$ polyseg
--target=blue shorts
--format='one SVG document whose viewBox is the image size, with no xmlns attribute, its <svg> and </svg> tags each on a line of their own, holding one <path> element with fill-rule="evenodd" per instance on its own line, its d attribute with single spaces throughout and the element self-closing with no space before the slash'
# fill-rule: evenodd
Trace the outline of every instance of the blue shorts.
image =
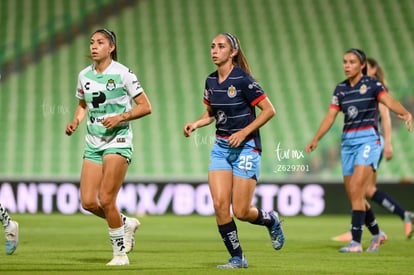
<svg viewBox="0 0 414 275">
<path fill-rule="evenodd" d="M 351 145 L 351 144 L 346 145 L 342 145 L 341 153 L 343 176 L 347 176 L 353 174 L 355 165 L 372 166 L 375 172 L 379 165 L 381 159 L 383 148 L 383 144 L 382 140 L 373 140 L 365 143 Z"/>
<path fill-rule="evenodd" d="M 380 136 L 380 140 L 382 147 L 380 156 L 379 160 L 378 165 L 379 166 L 381 162 L 383 157 L 384 145 L 384 140 L 383 136 Z"/>
<path fill-rule="evenodd" d="M 213 146 L 210 156 L 210 162 L 208 170 L 210 171 L 215 170 L 231 170 L 235 176 L 245 178 L 258 180 L 260 173 L 260 168 L 261 158 L 260 154 L 254 147 L 254 142 L 253 140 L 245 142 L 241 146 L 237 148 L 233 148 L 229 147 L 227 143 L 227 139 L 221 138 L 216 138 L 216 142 Z"/>
</svg>

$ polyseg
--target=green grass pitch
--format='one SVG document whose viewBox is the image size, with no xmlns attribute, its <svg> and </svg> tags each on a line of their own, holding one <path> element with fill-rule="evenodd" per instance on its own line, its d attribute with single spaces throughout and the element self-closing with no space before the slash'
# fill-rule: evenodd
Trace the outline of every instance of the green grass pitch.
<svg viewBox="0 0 414 275">
<path fill-rule="evenodd" d="M 13 214 L 12 217 L 20 223 L 20 241 L 19 246 L 13 255 L 5 255 L 4 237 L 0 244 L 4 251 L 0 255 L 0 274 L 233 274 L 240 272 L 247 274 L 413 274 L 414 240 L 406 240 L 403 235 L 403 224 L 397 216 L 385 215 L 377 217 L 381 227 L 388 235 L 389 241 L 381 247 L 379 253 L 368 253 L 344 254 L 336 251 L 344 244 L 330 240 L 332 236 L 342 233 L 349 227 L 350 215 L 337 216 L 327 215 L 316 217 L 295 216 L 282 218 L 286 240 L 285 245 L 281 251 L 273 251 L 266 228 L 237 221 L 241 243 L 249 264 L 248 270 L 218 270 L 215 265 L 225 263 L 229 257 L 219 236 L 214 217 L 165 215 L 139 217 L 142 225 L 137 232 L 135 249 L 129 254 L 130 266 L 108 267 L 104 265 L 111 259 L 112 253 L 105 221 L 94 216 L 79 214 L 73 215 Z M 366 248 L 370 239 L 368 230 L 364 230 L 363 247 Z"/>
</svg>

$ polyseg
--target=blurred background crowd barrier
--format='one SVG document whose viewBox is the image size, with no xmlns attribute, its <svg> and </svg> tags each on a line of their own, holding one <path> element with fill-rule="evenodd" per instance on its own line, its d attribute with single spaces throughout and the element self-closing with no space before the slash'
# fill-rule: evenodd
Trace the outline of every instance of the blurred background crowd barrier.
<svg viewBox="0 0 414 275">
<path fill-rule="evenodd" d="M 118 38 L 118 59 L 136 73 L 153 106 L 153 114 L 133 123 L 135 154 L 127 176 L 128 181 L 206 181 L 210 147 L 214 140 L 214 126 L 197 130 L 190 139 L 183 138 L 183 123 L 197 119 L 205 109 L 202 100 L 205 77 L 216 68 L 210 59 L 210 43 L 217 33 L 232 32 L 239 38 L 255 77 L 273 102 L 277 112 L 277 116 L 262 128 L 263 150 L 261 177 L 262 182 L 313 181 L 342 182 L 339 153 L 342 116 L 339 116 L 332 130 L 320 143 L 317 151 L 309 156 L 302 151 L 317 129 L 329 105 L 334 86 L 345 78 L 342 69 L 342 54 L 351 47 L 362 48 L 368 56 L 376 58 L 384 68 L 392 95 L 414 112 L 414 50 L 413 14 L 414 0 L 351 0 L 347 1 L 315 0 L 114 0 L 0 0 L 0 113 L 0 180 L 29 180 L 44 179 L 61 181 L 68 180 L 76 181 L 79 177 L 84 143 L 84 123 L 72 137 L 64 136 L 65 125 L 72 119 L 77 102 L 75 95 L 78 72 L 92 62 L 88 58 L 90 36 L 94 30 L 104 27 L 114 31 Z M 394 182 L 411 182 L 414 175 L 413 134 L 406 131 L 404 125 L 392 114 L 394 157 L 392 161 L 382 163 L 378 181 Z"/>
</svg>

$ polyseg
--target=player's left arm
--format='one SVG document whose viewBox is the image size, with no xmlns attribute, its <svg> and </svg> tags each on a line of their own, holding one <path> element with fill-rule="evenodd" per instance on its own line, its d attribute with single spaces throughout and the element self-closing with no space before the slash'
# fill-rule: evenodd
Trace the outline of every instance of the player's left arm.
<svg viewBox="0 0 414 275">
<path fill-rule="evenodd" d="M 393 155 L 393 151 L 391 139 L 391 134 L 392 130 L 390 114 L 389 115 L 389 110 L 384 104 L 380 103 L 379 104 L 379 110 L 381 118 L 381 123 L 383 131 L 384 141 L 384 147 L 383 154 L 386 160 L 391 160 Z"/>
<path fill-rule="evenodd" d="M 135 105 L 132 109 L 127 112 L 120 114 L 122 121 L 128 121 L 140 118 L 145 116 L 151 113 L 152 109 L 151 104 L 145 92 L 143 92 L 134 98 Z"/>
<path fill-rule="evenodd" d="M 151 113 L 152 112 L 151 105 L 148 98 L 144 92 L 142 92 L 134 98 L 135 106 L 130 110 L 115 116 L 107 117 L 102 121 L 102 125 L 106 127 L 107 129 L 111 129 L 117 126 L 122 122 L 130 121 L 136 119 L 143 117 Z"/>
<path fill-rule="evenodd" d="M 125 112 L 119 115 L 121 119 L 120 122 L 128 121 L 141 118 L 151 113 L 152 111 L 151 105 L 149 100 L 142 87 L 136 75 L 130 70 L 127 74 L 124 74 L 125 87 L 128 93 L 135 103 L 135 105 L 132 109 Z"/>
<path fill-rule="evenodd" d="M 135 106 L 131 109 L 124 112 L 118 115 L 113 116 L 105 118 L 102 123 L 107 129 L 111 129 L 117 126 L 123 122 L 129 121 L 143 117 L 151 113 L 152 111 L 151 105 L 149 100 L 144 91 L 136 75 L 130 70 L 128 70 L 128 73 L 123 74 L 123 81 L 126 90 L 129 96 L 134 100 Z"/>
<path fill-rule="evenodd" d="M 398 101 L 396 100 L 387 93 L 381 93 L 379 96 L 379 101 L 385 105 L 392 111 L 397 114 L 399 118 L 405 121 L 408 131 L 411 131 L 412 127 L 412 116 L 410 112 Z"/>
<path fill-rule="evenodd" d="M 231 135 L 228 140 L 228 144 L 232 147 L 238 147 L 246 138 L 250 134 L 261 127 L 271 119 L 276 113 L 275 109 L 272 104 L 268 97 L 266 97 L 256 104 L 256 105 L 261 111 L 257 117 L 251 123 L 241 130 Z"/>
</svg>

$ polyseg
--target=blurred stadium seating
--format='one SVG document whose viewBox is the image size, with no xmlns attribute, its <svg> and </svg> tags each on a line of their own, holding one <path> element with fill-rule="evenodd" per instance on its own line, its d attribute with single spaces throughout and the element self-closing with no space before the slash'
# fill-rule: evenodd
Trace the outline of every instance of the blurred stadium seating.
<svg viewBox="0 0 414 275">
<path fill-rule="evenodd" d="M 0 0 L 0 68 L 2 76 L 0 84 L 0 153 L 0 179 L 75 179 L 79 177 L 82 158 L 84 126 L 71 138 L 64 136 L 64 127 L 72 118 L 77 101 L 74 95 L 79 71 L 91 62 L 87 59 L 90 34 L 97 28 L 105 27 L 115 31 L 118 37 L 118 53 L 120 62 L 126 64 L 137 74 L 153 105 L 153 114 L 133 123 L 135 138 L 135 156 L 127 176 L 131 180 L 206 180 L 209 152 L 214 134 L 214 126 L 197 130 L 191 138 L 185 139 L 182 134 L 183 123 L 197 119 L 205 109 L 201 101 L 205 77 L 215 69 L 210 59 L 209 49 L 212 38 L 220 32 L 231 32 L 238 35 L 254 75 L 275 105 L 277 116 L 261 129 L 263 140 L 262 179 L 284 181 L 296 178 L 341 179 L 338 147 L 342 120 L 341 116 L 313 154 L 296 160 L 293 156 L 281 161 L 277 159 L 276 149 L 280 148 L 286 152 L 299 151 L 303 149 L 316 130 L 328 107 L 333 87 L 344 78 L 341 65 L 343 52 L 352 47 L 363 48 L 368 55 L 377 58 L 384 68 L 393 95 L 404 102 L 413 113 L 414 43 L 413 22 L 414 0 L 357 0 L 341 1 L 319 0 L 154 0 L 94 1 L 72 0 Z M 405 131 L 403 125 L 393 117 L 394 124 L 393 137 L 395 157 L 391 162 L 382 164 L 379 178 L 395 181 L 414 176 L 413 136 Z M 310 171 L 305 173 L 286 173 L 274 172 L 278 164 L 289 165 L 308 165 Z"/>
</svg>

